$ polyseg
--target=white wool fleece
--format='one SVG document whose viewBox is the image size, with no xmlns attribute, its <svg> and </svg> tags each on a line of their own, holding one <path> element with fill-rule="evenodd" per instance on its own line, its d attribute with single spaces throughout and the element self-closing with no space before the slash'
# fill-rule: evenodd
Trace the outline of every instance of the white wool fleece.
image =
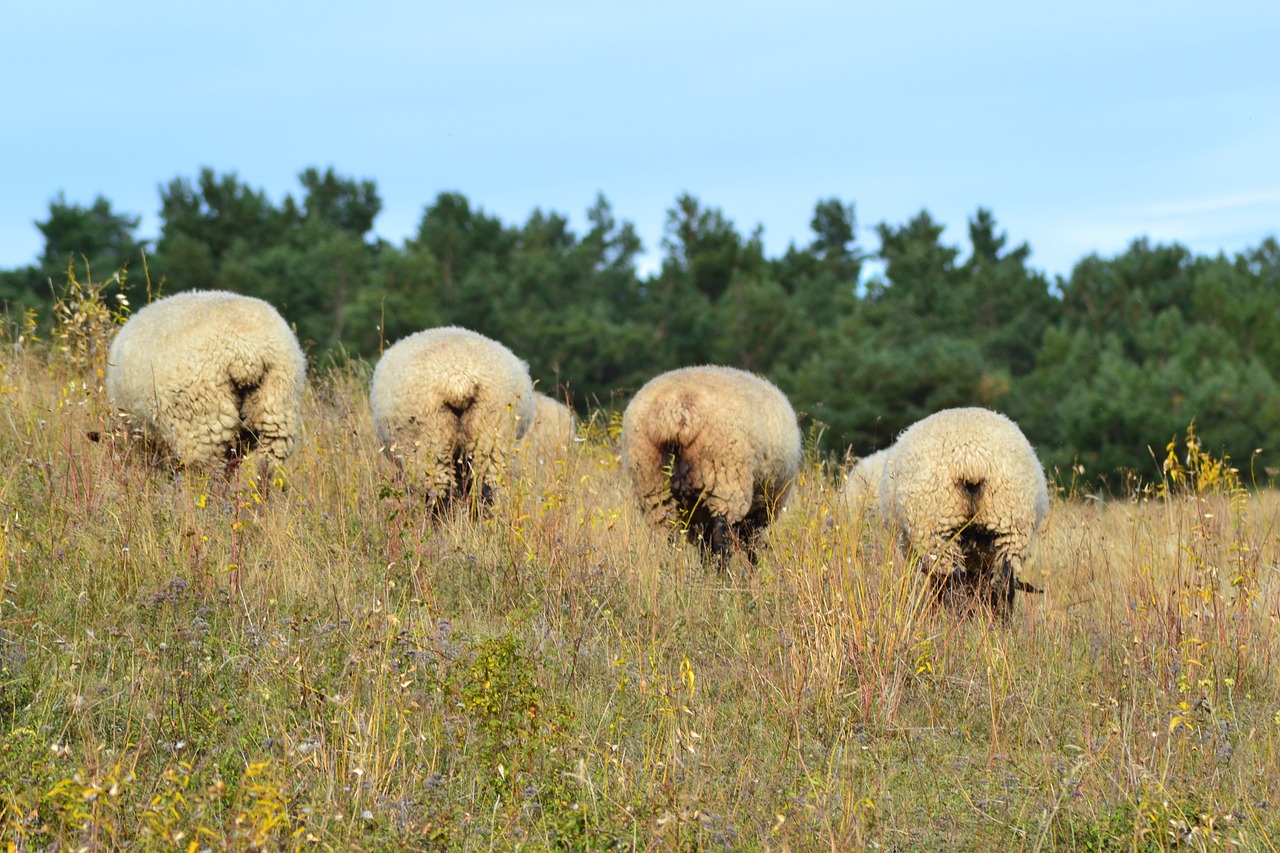
<svg viewBox="0 0 1280 853">
<path fill-rule="evenodd" d="M 868 509 L 878 510 L 881 481 L 889 455 L 889 449 L 886 448 L 859 459 L 850 471 L 842 489 L 842 498 L 848 510 L 855 510 L 865 501 Z"/>
<path fill-rule="evenodd" d="M 371 401 L 376 434 L 387 455 L 419 479 L 431 495 L 442 496 L 466 490 L 467 484 L 459 482 L 456 461 L 463 457 L 486 488 L 496 486 L 516 441 L 523 436 L 533 422 L 535 410 L 534 392 L 526 364 L 504 345 L 475 332 L 457 327 L 443 327 L 420 331 L 401 340 L 385 351 L 372 376 Z"/>
<path fill-rule="evenodd" d="M 521 453 L 525 458 L 545 463 L 558 457 L 563 458 L 566 452 L 572 445 L 576 423 L 572 410 L 564 402 L 535 391 L 535 414 L 531 425 L 522 442 Z"/>
<path fill-rule="evenodd" d="M 940 553 L 966 524 L 992 533 L 996 554 L 1009 560 L 1016 570 L 1023 564 L 1034 532 L 1049 508 L 1045 475 L 1032 447 L 1016 424 L 1004 415 L 979 407 L 942 410 L 907 428 L 891 449 L 881 484 L 881 511 L 900 525 L 904 537 L 913 545 Z"/>
<path fill-rule="evenodd" d="M 306 372 L 306 360 L 290 327 L 272 306 L 261 300 L 224 291 L 186 291 L 155 301 L 134 314 L 117 334 L 109 349 L 106 385 L 109 400 L 129 419 L 161 442 L 185 464 L 210 465 L 225 461 L 245 440 L 266 457 L 283 461 L 293 450 L 302 426 L 301 404 Z"/>
<path fill-rule="evenodd" d="M 691 509 L 690 502 L 700 502 L 713 518 L 721 518 L 733 526 L 752 516 L 762 527 L 781 506 L 800 466 L 803 442 L 795 414 L 785 395 L 765 378 L 734 368 L 715 365 L 680 368 L 657 376 L 640 389 L 625 410 L 622 425 L 622 458 L 639 502 L 655 522 L 671 521 L 675 513 Z M 673 468 L 670 461 L 673 451 L 679 456 Z"/>
</svg>

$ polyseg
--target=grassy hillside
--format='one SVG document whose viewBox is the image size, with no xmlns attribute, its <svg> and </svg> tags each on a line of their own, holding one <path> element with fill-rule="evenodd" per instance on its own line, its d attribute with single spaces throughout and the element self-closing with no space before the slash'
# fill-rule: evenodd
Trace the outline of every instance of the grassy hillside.
<svg viewBox="0 0 1280 853">
<path fill-rule="evenodd" d="M 12 849 L 544 849 L 1002 849 L 1054 850 L 1275 849 L 1280 831 L 1280 590 L 1276 496 L 1233 488 L 1229 474 L 1135 500 L 1055 499 L 1026 576 L 1047 593 L 1019 599 L 1011 626 L 959 619 L 924 602 L 918 577 L 874 518 L 841 511 L 835 470 L 810 462 L 755 571 L 704 569 L 695 551 L 649 530 L 633 505 L 617 459 L 615 426 L 598 417 L 584 425 L 578 451 L 543 463 L 527 459 L 489 514 L 432 520 L 420 501 L 400 492 L 372 437 L 365 365 L 314 378 L 306 398 L 307 436 L 274 488 L 254 483 L 247 465 L 229 483 L 157 467 L 112 434 L 100 379 L 108 321 L 88 307 L 67 306 L 58 336 L 36 343 L 11 328 L 0 355 L 0 834 Z"/>
</svg>

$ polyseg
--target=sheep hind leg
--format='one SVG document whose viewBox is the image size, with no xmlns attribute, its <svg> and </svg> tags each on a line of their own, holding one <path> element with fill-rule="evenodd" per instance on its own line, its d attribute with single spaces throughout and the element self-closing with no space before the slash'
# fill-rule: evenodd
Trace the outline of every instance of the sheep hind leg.
<svg viewBox="0 0 1280 853">
<path fill-rule="evenodd" d="M 473 455 L 463 448 L 455 447 L 452 451 L 446 471 L 435 485 L 430 497 L 432 501 L 433 513 L 436 517 L 442 517 L 461 506 L 473 517 L 479 517 L 482 509 L 480 502 L 483 491 L 483 482 L 477 471 Z"/>
<path fill-rule="evenodd" d="M 756 528 L 748 526 L 739 533 L 739 537 L 742 543 L 745 554 L 749 564 L 753 570 L 758 567 L 759 559 L 759 547 L 761 536 L 761 532 Z"/>
<path fill-rule="evenodd" d="M 231 399 L 221 393 L 195 393 L 204 389 L 192 389 L 190 394 L 178 397 L 176 408 L 183 416 L 177 423 L 174 418 L 165 418 L 158 426 L 159 436 L 181 466 L 198 468 L 217 473 L 228 461 L 240 426 L 239 416 Z"/>
<path fill-rule="evenodd" d="M 935 598 L 948 610 L 962 618 L 969 618 L 981 604 L 987 582 L 961 565 L 949 573 L 930 573 L 930 580 Z"/>
<path fill-rule="evenodd" d="M 300 430 L 302 387 L 305 381 L 305 371 L 294 370 L 286 363 L 274 363 L 269 359 L 262 363 L 255 362 L 229 365 L 229 372 L 238 413 L 245 430 L 240 439 L 246 443 L 245 450 L 255 450 L 281 463 L 292 454 Z"/>
<path fill-rule="evenodd" d="M 754 509 L 735 527 L 735 531 L 745 551 L 749 563 L 753 569 L 758 566 L 759 550 L 764 538 L 764 529 L 768 524 L 770 516 L 767 507 L 762 506 Z"/>
<path fill-rule="evenodd" d="M 1044 589 L 1037 587 L 1021 578 L 1015 578 L 1014 583 L 1014 587 L 1016 591 L 1033 594 L 1044 594 Z"/>
<path fill-rule="evenodd" d="M 715 559 L 721 569 L 726 569 L 735 547 L 735 536 L 731 527 L 725 518 L 715 515 L 707 527 L 705 533 L 704 545 Z"/>
<path fill-rule="evenodd" d="M 1000 558 L 993 568 L 988 577 L 988 594 L 990 606 L 996 617 L 1003 623 L 1008 624 L 1012 619 L 1014 596 L 1017 586 L 1015 582 L 1015 572 L 1012 564 L 1008 559 Z"/>
<path fill-rule="evenodd" d="M 478 519 L 497 502 L 499 481 L 498 474 L 500 466 L 487 456 L 482 459 L 474 452 L 458 450 L 453 455 L 453 489 L 450 499 L 465 507 L 474 519 Z"/>
</svg>

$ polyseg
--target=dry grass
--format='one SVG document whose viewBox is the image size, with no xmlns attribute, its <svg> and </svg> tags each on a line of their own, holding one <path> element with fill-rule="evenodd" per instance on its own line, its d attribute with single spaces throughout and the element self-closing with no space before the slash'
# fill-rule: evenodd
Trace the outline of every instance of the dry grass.
<svg viewBox="0 0 1280 853">
<path fill-rule="evenodd" d="M 306 400 L 307 436 L 274 488 L 255 483 L 247 465 L 229 482 L 152 467 L 125 442 L 84 439 L 109 427 L 95 347 L 67 350 L 28 341 L 0 353 L 0 830 L 13 849 L 442 848 L 1008 849 L 1055 850 L 1273 849 L 1280 831 L 1277 496 L 1227 488 L 1138 501 L 1056 500 L 1027 574 L 1047 594 L 1020 598 L 1011 626 L 941 612 L 924 599 L 920 581 L 875 518 L 846 516 L 835 496 L 836 471 L 807 465 L 789 511 L 770 529 L 758 569 L 707 570 L 692 547 L 670 543 L 645 525 L 617 466 L 614 424 L 597 414 L 575 452 L 547 461 L 525 460 L 491 512 L 433 520 L 422 502 L 399 491 L 373 440 L 363 367 L 314 378 Z"/>
</svg>

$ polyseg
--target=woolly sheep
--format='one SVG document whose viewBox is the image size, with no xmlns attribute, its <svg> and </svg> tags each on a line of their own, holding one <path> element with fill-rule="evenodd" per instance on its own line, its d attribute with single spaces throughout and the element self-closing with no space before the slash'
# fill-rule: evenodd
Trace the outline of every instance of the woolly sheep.
<svg viewBox="0 0 1280 853">
<path fill-rule="evenodd" d="M 642 387 L 625 410 L 622 423 L 622 459 L 641 506 L 656 524 L 687 521 L 689 537 L 724 561 L 736 541 L 746 542 L 749 558 L 754 562 L 754 537 L 781 507 L 800 465 L 801 436 L 794 411 L 784 394 L 766 379 L 732 367 L 702 366 L 678 369 L 657 376 Z"/>
<path fill-rule="evenodd" d="M 1049 508 L 1045 475 L 1033 449 L 1017 425 L 1005 416 L 986 409 L 973 407 L 942 410 L 908 427 L 889 451 L 880 494 L 882 513 L 898 525 L 905 542 L 917 552 L 946 600 L 960 603 L 975 593 L 986 596 L 996 613 L 1005 618 L 1011 614 L 1014 590 L 1035 591 L 1018 578 L 1034 533 Z"/>
<path fill-rule="evenodd" d="M 282 461 L 292 453 L 302 424 L 301 401 L 306 371 L 306 360 L 290 327 L 273 307 L 262 300 L 223 291 L 186 291 L 156 301 L 139 310 L 120 328 L 109 349 L 105 383 L 109 400 L 125 417 L 185 464 L 207 466 L 231 462 L 256 447 L 262 460 Z"/>
<path fill-rule="evenodd" d="M 456 495 L 469 495 L 473 483 L 480 486 L 482 500 L 490 501 L 516 441 L 527 432 L 535 413 L 534 392 L 526 364 L 502 344 L 473 331 L 455 326 L 424 330 L 404 338 L 385 351 L 374 372 L 371 385 L 371 403 L 376 435 L 385 452 L 403 470 L 408 470 L 433 501 L 445 501 Z"/>
<path fill-rule="evenodd" d="M 564 403 L 545 394 L 535 391 L 535 414 L 522 443 L 522 453 L 533 460 L 545 461 L 562 454 L 572 444 L 575 427 L 575 419 L 571 409 Z"/>
<path fill-rule="evenodd" d="M 883 449 L 860 459 L 849 472 L 842 490 L 842 496 L 847 508 L 855 510 L 861 507 L 865 509 L 878 510 L 880 486 L 889 453 L 889 449 Z"/>
</svg>

